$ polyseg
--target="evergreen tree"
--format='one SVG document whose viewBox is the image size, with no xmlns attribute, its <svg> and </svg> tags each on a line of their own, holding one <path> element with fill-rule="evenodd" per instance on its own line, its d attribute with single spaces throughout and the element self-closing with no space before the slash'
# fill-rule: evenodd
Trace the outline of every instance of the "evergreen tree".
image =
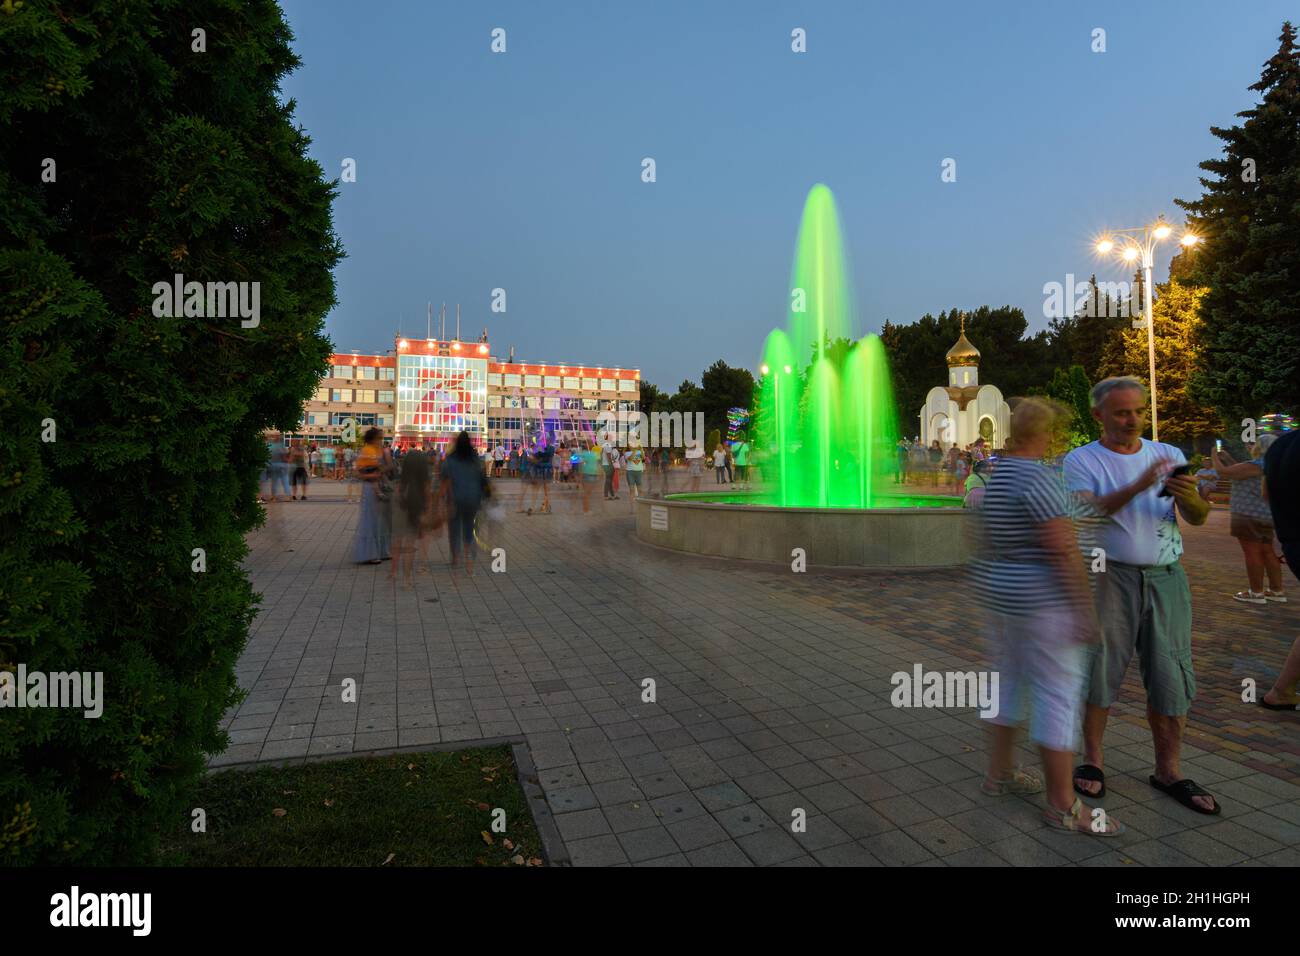
<svg viewBox="0 0 1300 956">
<path fill-rule="evenodd" d="M 188 821 L 187 791 L 227 740 L 219 721 L 238 697 L 234 668 L 257 603 L 242 566 L 245 533 L 260 521 L 256 482 L 267 456 L 264 428 L 293 429 L 331 354 L 322 319 L 335 300 L 332 268 L 342 254 L 331 225 L 332 192 L 277 89 L 296 62 L 283 14 L 272 0 L 60 4 L 30 0 L 0 5 L 0 52 L 7 78 L 0 86 L 0 463 L 0 670 L 103 673 L 103 715 L 93 720 L 72 709 L 0 709 L 0 860 L 4 863 L 151 863 L 158 832 Z M 254 324 L 216 313 L 201 294 L 190 308 L 163 309 L 153 285 L 169 286 L 178 272 L 189 282 L 258 283 L 261 309 Z"/>
<path fill-rule="evenodd" d="M 1157 381 L 1157 407 L 1161 439 L 1172 443 L 1195 444 L 1198 439 L 1207 439 L 1220 431 L 1220 420 L 1214 409 L 1197 400 L 1189 391 L 1189 384 L 1201 360 L 1202 322 L 1201 313 L 1208 290 L 1174 279 L 1157 288 L 1153 302 Z M 1107 345 L 1100 376 L 1133 375 L 1146 382 L 1149 375 L 1148 337 L 1145 328 L 1135 329 L 1130 326 Z"/>
<path fill-rule="evenodd" d="M 1189 226 L 1206 240 L 1192 259 L 1195 282 L 1210 289 L 1202 301 L 1203 341 L 1198 367 L 1190 382 L 1194 394 L 1230 420 L 1281 410 L 1295 410 L 1300 401 L 1300 212 L 1300 60 L 1294 27 L 1288 22 L 1283 25 L 1278 52 L 1265 64 L 1261 77 L 1250 89 L 1263 95 L 1259 103 L 1238 115 L 1242 122 L 1229 128 L 1211 127 L 1211 132 L 1223 142 L 1223 156 L 1202 162 L 1202 197 L 1177 203 L 1189 213 Z"/>
<path fill-rule="evenodd" d="M 1066 369 L 1057 368 L 1045 390 L 1046 394 L 1062 404 L 1070 413 L 1070 420 L 1067 430 L 1068 445 L 1071 449 L 1100 438 L 1100 424 L 1091 416 L 1091 384 L 1082 366 L 1075 364 Z"/>
</svg>

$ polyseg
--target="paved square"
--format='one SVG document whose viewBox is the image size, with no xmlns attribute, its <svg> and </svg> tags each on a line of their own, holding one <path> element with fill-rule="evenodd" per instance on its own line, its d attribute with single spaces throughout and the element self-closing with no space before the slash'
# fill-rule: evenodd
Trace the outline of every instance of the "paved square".
<svg viewBox="0 0 1300 956">
<path fill-rule="evenodd" d="M 571 861 L 576 865 L 1292 865 L 1300 842 L 1300 717 L 1241 703 L 1242 678 L 1252 677 L 1266 690 L 1300 627 L 1300 603 L 1262 608 L 1232 602 L 1245 574 L 1222 509 L 1204 527 L 1184 530 L 1194 605 L 1194 643 L 1198 690 L 1184 745 L 1184 771 L 1222 798 L 1222 817 L 1201 817 L 1157 793 L 1146 782 L 1153 756 L 1134 667 L 1107 731 L 1107 809 L 1130 828 L 1116 841 L 1049 832 L 1040 819 L 1041 796 L 988 798 L 978 790 L 988 742 L 974 710 L 894 709 L 889 675 L 921 663 L 926 669 L 963 670 L 986 666 L 976 605 L 958 571 L 799 574 L 662 552 L 636 542 L 628 499 L 601 503 L 584 517 L 568 487 L 553 491 L 554 515 L 519 514 L 517 482 L 496 483 L 508 515 L 487 533 L 488 545 L 505 549 L 506 572 L 493 574 L 483 559 L 472 577 L 448 570 L 446 537 L 433 538 L 431 571 L 417 573 L 413 591 L 393 587 L 388 566 L 351 565 L 349 548 L 358 510 L 337 482 L 317 480 L 308 501 L 276 504 L 269 525 L 252 536 L 248 568 L 263 602 L 237 674 L 249 697 L 226 721 L 232 745 L 213 765 L 504 737 L 526 740 Z M 358 681 L 358 703 L 340 701 L 345 677 Z M 655 680 L 656 703 L 641 701 L 646 678 Z M 807 816 L 805 832 L 790 829 L 798 810 Z"/>
</svg>

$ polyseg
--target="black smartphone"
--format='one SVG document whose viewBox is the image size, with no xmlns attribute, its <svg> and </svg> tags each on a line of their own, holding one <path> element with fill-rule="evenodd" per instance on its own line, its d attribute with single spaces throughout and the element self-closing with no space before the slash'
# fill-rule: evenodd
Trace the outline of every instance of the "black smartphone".
<svg viewBox="0 0 1300 956">
<path fill-rule="evenodd" d="M 1176 476 L 1186 475 L 1191 472 L 1191 464 L 1184 464 L 1175 468 L 1166 479 Z M 1160 496 L 1171 496 L 1172 493 L 1168 490 L 1167 483 L 1158 494 Z"/>
</svg>

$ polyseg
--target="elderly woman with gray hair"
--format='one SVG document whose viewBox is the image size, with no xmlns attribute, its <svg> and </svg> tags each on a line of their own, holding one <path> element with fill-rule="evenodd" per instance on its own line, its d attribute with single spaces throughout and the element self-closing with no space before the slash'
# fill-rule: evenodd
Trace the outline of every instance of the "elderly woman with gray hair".
<svg viewBox="0 0 1300 956">
<path fill-rule="evenodd" d="M 1274 549 L 1274 529 L 1272 515 L 1263 490 L 1263 458 L 1277 436 L 1271 433 L 1261 435 L 1250 447 L 1251 461 L 1238 463 L 1228 453 L 1217 449 L 1212 453 L 1214 467 L 1219 477 L 1231 480 L 1230 513 L 1230 534 L 1238 540 L 1245 559 L 1249 589 L 1233 594 L 1234 601 L 1259 605 L 1271 602 L 1287 603 L 1283 588 L 1280 561 Z M 1265 588 L 1265 575 L 1269 584 Z"/>
</svg>

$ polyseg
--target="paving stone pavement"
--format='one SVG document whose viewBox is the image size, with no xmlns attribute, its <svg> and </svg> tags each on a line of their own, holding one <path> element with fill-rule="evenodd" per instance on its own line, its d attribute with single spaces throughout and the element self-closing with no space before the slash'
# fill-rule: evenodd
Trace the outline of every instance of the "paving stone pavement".
<svg viewBox="0 0 1300 956">
<path fill-rule="evenodd" d="M 593 502 L 591 515 L 579 515 L 573 490 L 556 490 L 553 515 L 515 514 L 520 487 L 508 479 L 495 485 L 508 514 L 484 533 L 487 545 L 505 549 L 506 572 L 492 574 L 484 560 L 471 577 L 448 568 L 445 536 L 433 538 L 432 568 L 417 574 L 413 591 L 393 587 L 388 567 L 351 565 L 349 548 L 358 510 L 337 482 L 315 481 L 311 501 L 274 504 L 268 525 L 251 536 L 247 568 L 263 603 L 237 671 L 248 698 L 224 721 L 232 743 L 212 766 L 492 738 L 525 739 L 571 861 L 579 866 L 1180 865 L 1292 865 L 1300 842 L 1300 715 L 1268 712 L 1240 701 L 1243 676 L 1268 687 L 1300 625 L 1297 603 L 1259 609 L 1230 601 L 1245 573 L 1223 511 L 1187 534 L 1186 564 L 1193 587 L 1198 695 L 1184 748 L 1184 772 L 1222 797 L 1223 816 L 1205 817 L 1184 809 L 1146 784 L 1153 755 L 1135 668 L 1107 731 L 1108 796 L 1103 805 L 1130 829 L 1116 841 L 1050 832 L 1040 820 L 1041 797 L 988 798 L 978 790 L 988 742 L 974 710 L 894 709 L 890 674 L 911 669 L 964 670 L 986 666 L 976 607 L 960 572 L 806 572 L 670 554 L 636 542 L 629 501 Z M 357 680 L 358 703 L 341 703 L 341 681 Z M 655 703 L 642 701 L 644 680 L 655 680 Z M 804 832 L 791 832 L 795 813 L 807 814 Z"/>
</svg>

